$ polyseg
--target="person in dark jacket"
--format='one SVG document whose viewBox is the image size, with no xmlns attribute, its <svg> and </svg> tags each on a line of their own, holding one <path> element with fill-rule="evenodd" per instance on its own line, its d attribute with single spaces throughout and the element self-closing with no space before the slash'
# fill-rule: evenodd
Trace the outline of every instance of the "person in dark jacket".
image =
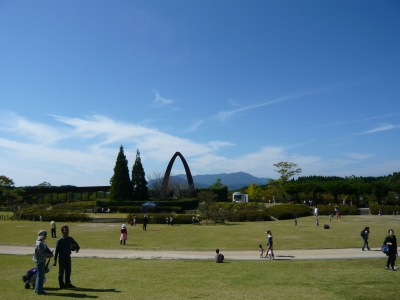
<svg viewBox="0 0 400 300">
<path fill-rule="evenodd" d="M 58 278 L 60 289 L 76 288 L 72 284 L 70 279 L 71 271 L 71 251 L 79 252 L 80 248 L 77 242 L 73 238 L 69 236 L 69 230 L 68 226 L 62 226 L 61 231 L 63 236 L 57 240 L 54 258 L 54 267 L 57 263 L 57 259 L 59 259 L 59 273 Z M 65 282 L 64 279 L 64 273 L 65 275 Z"/>
<path fill-rule="evenodd" d="M 398 256 L 397 247 L 397 240 L 393 229 L 389 229 L 388 233 L 390 234 L 385 238 L 384 243 L 385 246 L 386 244 L 389 248 L 389 250 L 387 254 L 388 258 L 386 266 L 386 270 L 390 270 L 396 271 L 397 269 L 395 265 L 395 261 Z M 391 268 L 391 270 L 389 267 L 390 264 Z"/>
<path fill-rule="evenodd" d="M 223 263 L 224 259 L 224 255 L 220 253 L 219 254 L 219 249 L 216 249 L 215 260 L 216 263 Z"/>
<path fill-rule="evenodd" d="M 365 227 L 362 232 L 363 233 L 362 237 L 364 244 L 363 243 L 362 251 L 366 250 L 365 249 L 366 246 L 369 251 L 370 249 L 368 243 L 369 233 L 370 235 L 370 229 L 369 227 Z"/>
</svg>

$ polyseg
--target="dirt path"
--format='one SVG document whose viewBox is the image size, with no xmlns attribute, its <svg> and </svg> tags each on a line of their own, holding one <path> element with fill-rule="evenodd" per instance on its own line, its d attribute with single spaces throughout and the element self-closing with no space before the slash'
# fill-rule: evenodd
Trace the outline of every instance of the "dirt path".
<svg viewBox="0 0 400 300">
<path fill-rule="evenodd" d="M 105 258 L 116 258 L 139 259 L 157 259 L 174 260 L 183 259 L 206 260 L 213 260 L 215 253 L 211 252 L 197 251 L 166 251 L 122 250 L 98 249 L 81 249 L 80 253 L 73 253 L 72 257 Z M 350 248 L 348 249 L 329 249 L 307 250 L 281 250 L 275 249 L 275 260 L 329 259 L 351 259 L 374 258 L 387 258 L 378 248 L 371 248 L 371 251 L 363 251 L 359 248 Z M 226 260 L 260 260 L 259 255 L 257 250 L 253 251 L 226 251 L 220 249 Z M 0 245 L 0 254 L 27 255 L 33 254 L 33 247 L 24 247 Z"/>
</svg>

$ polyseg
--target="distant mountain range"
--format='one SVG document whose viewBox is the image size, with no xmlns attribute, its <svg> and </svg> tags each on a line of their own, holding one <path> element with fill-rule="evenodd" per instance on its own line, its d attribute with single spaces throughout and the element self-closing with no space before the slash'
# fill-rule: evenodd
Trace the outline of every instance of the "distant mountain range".
<svg viewBox="0 0 400 300">
<path fill-rule="evenodd" d="M 248 186 L 254 183 L 258 185 L 262 185 L 267 184 L 268 178 L 260 178 L 256 177 L 244 172 L 237 172 L 228 174 L 224 173 L 220 174 L 198 175 L 192 176 L 196 188 L 204 188 L 208 187 L 212 185 L 219 179 L 221 179 L 221 183 L 227 186 L 229 190 L 237 190 L 243 187 Z M 186 174 L 177 174 L 179 175 L 170 176 L 170 180 L 176 182 L 183 182 L 187 184 Z"/>
</svg>

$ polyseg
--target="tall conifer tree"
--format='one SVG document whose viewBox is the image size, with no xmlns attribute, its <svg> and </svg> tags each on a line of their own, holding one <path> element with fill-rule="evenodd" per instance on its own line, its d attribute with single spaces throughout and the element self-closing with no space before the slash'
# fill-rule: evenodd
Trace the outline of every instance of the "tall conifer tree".
<svg viewBox="0 0 400 300">
<path fill-rule="evenodd" d="M 132 168 L 132 184 L 134 192 L 133 195 L 134 200 L 147 200 L 149 199 L 149 195 L 148 191 L 147 182 L 145 178 L 145 173 L 141 162 L 140 153 L 138 149 L 137 150 L 136 159 L 134 164 Z"/>
<path fill-rule="evenodd" d="M 114 169 L 114 174 L 110 180 L 110 199 L 115 200 L 120 202 L 124 200 L 133 200 L 133 187 L 131 181 L 130 182 L 128 163 L 121 144 Z"/>
</svg>

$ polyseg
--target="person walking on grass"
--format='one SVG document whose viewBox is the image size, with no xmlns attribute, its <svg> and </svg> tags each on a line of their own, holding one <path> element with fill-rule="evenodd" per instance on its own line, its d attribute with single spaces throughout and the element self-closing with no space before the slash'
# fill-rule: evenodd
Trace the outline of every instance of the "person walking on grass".
<svg viewBox="0 0 400 300">
<path fill-rule="evenodd" d="M 398 256 L 397 245 L 397 240 L 393 229 L 389 229 L 388 233 L 390 234 L 385 238 L 385 239 L 383 244 L 388 246 L 389 250 L 387 254 L 386 254 L 388 257 L 386 265 L 386 270 L 389 270 L 396 271 L 397 269 L 395 265 L 395 261 Z M 389 266 L 390 264 L 391 268 L 390 270 Z"/>
<path fill-rule="evenodd" d="M 37 270 L 37 275 L 35 284 L 34 291 L 37 294 L 47 295 L 47 292 L 43 289 L 43 285 L 45 277 L 46 263 L 46 259 L 49 257 L 53 257 L 53 253 L 49 250 L 45 242 L 47 238 L 47 232 L 44 230 L 40 230 L 38 233 L 38 237 L 36 241 L 34 253 L 32 260 L 35 262 Z"/>
<path fill-rule="evenodd" d="M 369 227 L 365 227 L 361 232 L 361 236 L 363 240 L 364 244 L 363 243 L 362 251 L 365 251 L 365 248 L 366 246 L 369 251 L 370 249 L 368 244 L 368 240 L 370 232 Z"/>
<path fill-rule="evenodd" d="M 259 250 L 260 258 L 263 258 L 265 250 L 263 249 L 262 245 L 259 245 Z"/>
<path fill-rule="evenodd" d="M 144 215 L 143 220 L 143 230 L 146 231 L 147 231 L 147 215 Z"/>
<path fill-rule="evenodd" d="M 51 231 L 52 238 L 56 238 L 56 223 L 53 219 L 50 223 Z"/>
<path fill-rule="evenodd" d="M 59 271 L 58 278 L 60 289 L 64 289 L 75 288 L 72 284 L 70 279 L 71 271 L 71 251 L 79 252 L 80 248 L 77 242 L 73 238 L 69 236 L 69 230 L 68 226 L 61 227 L 62 237 L 57 240 L 54 258 L 54 266 L 58 265 L 57 264 L 57 259 L 59 259 Z M 63 279 L 65 274 L 65 280 Z"/>
<path fill-rule="evenodd" d="M 271 231 L 269 230 L 265 233 L 268 235 L 267 242 L 267 252 L 266 257 L 269 256 L 270 260 L 274 260 L 273 243 L 273 236 Z"/>
</svg>

